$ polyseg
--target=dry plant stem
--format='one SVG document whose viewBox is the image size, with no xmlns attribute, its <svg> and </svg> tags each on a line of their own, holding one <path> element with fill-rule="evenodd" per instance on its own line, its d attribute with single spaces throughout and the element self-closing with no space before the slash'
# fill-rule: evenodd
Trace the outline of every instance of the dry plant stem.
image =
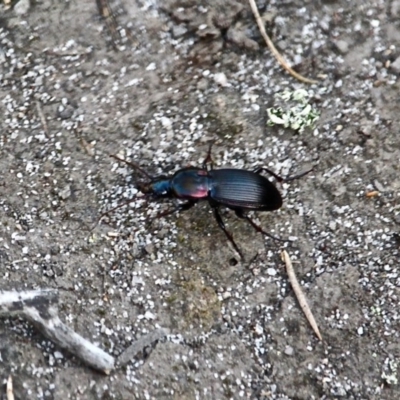
<svg viewBox="0 0 400 400">
<path fill-rule="evenodd" d="M 282 257 L 286 265 L 287 272 L 289 280 L 300 306 L 304 313 L 307 319 L 319 340 L 322 341 L 322 337 L 320 333 L 316 322 L 309 307 L 305 296 L 301 289 L 300 285 L 297 279 L 289 256 L 285 249 L 282 252 Z"/>
<path fill-rule="evenodd" d="M 14 400 L 14 395 L 13 388 L 12 377 L 13 376 L 9 375 L 6 386 L 6 390 L 7 400 Z"/>
<path fill-rule="evenodd" d="M 115 361 L 113 357 L 85 339 L 68 327 L 59 319 L 57 307 L 58 301 L 58 293 L 54 290 L 46 289 L 20 292 L 12 291 L 0 291 L 0 316 L 16 315 L 23 316 L 37 327 L 42 334 L 53 341 L 61 347 L 79 358 L 85 363 L 95 369 L 108 374 L 114 369 Z"/>
<path fill-rule="evenodd" d="M 117 49 L 118 47 L 118 42 L 121 38 L 121 33 L 120 35 L 119 28 L 117 18 L 110 5 L 110 0 L 96 0 L 97 7 L 100 15 L 104 18 L 106 26 L 111 36 L 113 42 L 113 46 Z M 136 47 L 138 44 L 130 29 L 125 28 L 125 34 Z"/>
<path fill-rule="evenodd" d="M 38 115 L 40 119 L 46 137 L 49 138 L 49 132 L 47 122 L 42 109 L 41 106 L 40 101 L 37 101 L 36 103 Z"/>
<path fill-rule="evenodd" d="M 263 22 L 258 11 L 257 4 L 256 6 L 255 0 L 249 0 L 250 5 L 260 31 L 260 32 L 264 39 L 268 47 L 273 54 L 284 69 L 290 74 L 297 79 L 302 82 L 311 84 L 318 83 L 318 81 L 307 78 L 301 75 L 295 71 L 288 65 L 286 61 L 283 57 L 278 51 L 269 37 L 265 30 Z"/>
<path fill-rule="evenodd" d="M 136 355 L 146 347 L 152 345 L 156 341 L 168 335 L 169 333 L 168 329 L 161 328 L 150 333 L 140 338 L 136 341 L 123 352 L 118 358 L 118 364 L 120 367 L 124 366 L 130 362 Z"/>
</svg>

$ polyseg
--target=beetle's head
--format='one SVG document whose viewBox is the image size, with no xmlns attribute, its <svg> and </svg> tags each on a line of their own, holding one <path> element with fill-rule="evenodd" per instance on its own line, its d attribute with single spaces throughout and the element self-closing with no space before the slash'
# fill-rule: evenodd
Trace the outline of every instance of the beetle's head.
<svg viewBox="0 0 400 400">
<path fill-rule="evenodd" d="M 153 193 L 153 185 L 152 181 L 139 181 L 135 183 L 136 186 L 139 191 L 144 194 L 149 194 Z"/>
<path fill-rule="evenodd" d="M 153 178 L 150 180 L 137 182 L 136 185 L 137 189 L 146 195 L 152 195 L 157 198 L 164 197 L 169 197 L 171 192 L 171 178 L 166 176 L 159 176 Z"/>
</svg>

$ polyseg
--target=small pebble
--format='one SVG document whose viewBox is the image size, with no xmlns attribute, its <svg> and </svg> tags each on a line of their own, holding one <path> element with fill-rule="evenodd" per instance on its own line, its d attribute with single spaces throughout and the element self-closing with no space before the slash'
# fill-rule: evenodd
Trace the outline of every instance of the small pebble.
<svg viewBox="0 0 400 400">
<path fill-rule="evenodd" d="M 226 76 L 224 73 L 216 73 L 214 76 L 214 81 L 219 85 L 223 87 L 225 87 L 229 86 Z"/>
<path fill-rule="evenodd" d="M 27 14 L 30 8 L 30 0 L 21 0 L 16 3 L 14 7 L 14 12 L 19 16 L 21 16 Z"/>
<path fill-rule="evenodd" d="M 338 50 L 341 54 L 347 54 L 349 50 L 349 45 L 347 41 L 341 40 L 339 40 L 335 42 L 335 45 Z"/>
<path fill-rule="evenodd" d="M 396 73 L 400 73 L 400 57 L 398 57 L 390 66 L 391 70 L 392 70 Z"/>
<path fill-rule="evenodd" d="M 64 200 L 68 199 L 71 195 L 71 189 L 70 185 L 66 185 L 59 193 L 59 197 L 63 200 Z"/>
<path fill-rule="evenodd" d="M 284 353 L 288 356 L 292 356 L 294 353 L 294 349 L 290 346 L 286 346 L 285 351 L 284 349 Z"/>
</svg>

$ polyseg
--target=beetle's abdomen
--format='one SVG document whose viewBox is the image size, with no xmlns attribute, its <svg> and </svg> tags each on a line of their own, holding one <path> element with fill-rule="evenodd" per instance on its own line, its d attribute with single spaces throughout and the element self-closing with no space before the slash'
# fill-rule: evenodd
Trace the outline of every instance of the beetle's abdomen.
<svg viewBox="0 0 400 400">
<path fill-rule="evenodd" d="M 209 184 L 208 171 L 196 168 L 188 168 L 179 171 L 174 175 L 171 181 L 171 186 L 173 190 L 176 197 L 184 199 L 197 199 L 208 198 Z"/>
<path fill-rule="evenodd" d="M 250 171 L 235 169 L 221 169 L 209 171 L 211 189 L 210 192 L 210 198 L 217 202 L 232 208 L 240 208 L 252 210 L 271 211 L 278 209 L 282 206 L 282 198 L 276 187 L 265 177 Z"/>
</svg>

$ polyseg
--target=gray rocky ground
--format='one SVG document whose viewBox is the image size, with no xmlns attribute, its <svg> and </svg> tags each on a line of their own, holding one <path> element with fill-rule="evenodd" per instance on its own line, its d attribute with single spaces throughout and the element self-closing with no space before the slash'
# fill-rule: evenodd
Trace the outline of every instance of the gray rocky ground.
<svg viewBox="0 0 400 400">
<path fill-rule="evenodd" d="M 247 1 L 127 1 L 113 4 L 118 26 L 101 18 L 95 1 L 20 1 L 8 10 L 2 5 L 0 21 L 0 286 L 1 290 L 57 288 L 61 297 L 60 316 L 67 325 L 115 356 L 137 339 L 159 327 L 169 329 L 172 335 L 138 355 L 129 365 L 106 377 L 92 370 L 45 338 L 23 319 L 2 318 L 0 326 L 0 378 L 3 385 L 11 373 L 16 399 L 223 399 L 234 398 L 297 399 L 399 399 L 400 327 L 399 301 L 400 151 L 400 1 L 257 1 L 275 44 L 300 73 L 320 80 L 315 86 L 298 83 L 282 70 L 263 43 Z M 140 199 L 108 216 L 92 231 L 99 214 L 134 195 L 135 173 L 107 156 L 118 153 L 135 160 L 151 173 L 171 172 L 186 165 L 200 165 L 210 141 L 218 139 L 213 153 L 216 165 L 249 168 L 263 164 L 285 176 L 316 166 L 313 174 L 280 187 L 286 199 L 280 211 L 253 215 L 271 234 L 293 239 L 288 249 L 325 341 L 319 342 L 309 327 L 293 295 L 275 243 L 259 234 L 228 210 L 222 215 L 245 256 L 243 263 L 218 227 L 206 203 L 184 213 L 147 223 L 164 205 L 156 202 L 147 206 Z M 277 93 L 301 88 L 309 90 L 311 104 L 322 114 L 315 128 L 299 133 L 278 127 L 267 127 L 267 108 L 274 105 Z M 5 398 L 5 384 L 0 388 L 1 398 Z"/>
</svg>

